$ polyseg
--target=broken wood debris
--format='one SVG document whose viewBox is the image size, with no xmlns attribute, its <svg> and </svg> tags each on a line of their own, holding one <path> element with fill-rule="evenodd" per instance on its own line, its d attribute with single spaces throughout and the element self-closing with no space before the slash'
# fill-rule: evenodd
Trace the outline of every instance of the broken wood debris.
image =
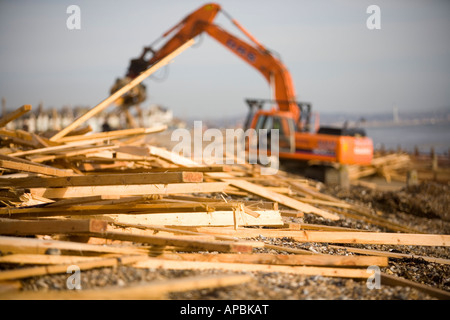
<svg viewBox="0 0 450 320">
<path fill-rule="evenodd" d="M 4 294 L 0 294 L 0 299 L 17 300 L 130 300 L 165 299 L 168 293 L 195 290 L 210 289 L 243 284 L 253 280 L 250 275 L 221 275 L 219 276 L 201 276 L 187 277 L 180 279 L 161 280 L 148 283 L 135 285 L 123 288 L 111 287 L 104 288 L 78 291 L 60 292 L 24 292 Z"/>
<path fill-rule="evenodd" d="M 266 237 L 279 238 L 291 238 L 297 241 L 302 242 L 334 243 L 359 244 L 374 244 L 397 245 L 441 246 L 450 247 L 450 235 L 436 234 L 415 234 L 393 233 L 369 232 L 353 232 L 343 231 L 339 232 L 333 231 L 307 231 L 303 230 L 295 231 L 288 230 L 284 231 L 267 229 L 257 230 L 252 229 L 240 230 L 227 229 L 223 228 L 219 231 L 204 227 L 200 230 L 206 233 L 210 232 L 239 237 L 246 238 L 262 235 Z"/>
<path fill-rule="evenodd" d="M 129 138 L 155 134 L 165 128 L 119 130 L 106 133 L 92 133 L 88 130 L 74 130 L 94 112 L 90 113 L 50 139 L 18 130 L 0 129 L 2 151 L 0 158 L 0 249 L 0 264 L 9 266 L 8 270 L 0 271 L 0 279 L 9 280 L 66 272 L 67 264 L 78 264 L 83 270 L 126 264 L 138 268 L 186 269 L 198 270 L 213 269 L 233 271 L 271 272 L 367 279 L 370 275 L 366 270 L 367 265 L 388 266 L 390 259 L 418 257 L 412 255 L 329 245 L 353 254 L 345 255 L 325 254 L 306 249 L 275 245 L 266 239 L 289 239 L 300 243 L 401 245 L 406 246 L 450 246 L 449 235 L 419 233 L 411 228 L 385 220 L 368 208 L 323 194 L 314 181 L 280 171 L 271 177 L 262 176 L 258 165 L 208 165 L 183 157 L 168 150 Z M 195 285 L 194 278 L 174 281 L 158 287 L 158 297 L 170 291 L 244 283 L 250 280 L 249 276 L 235 276 L 230 278 L 203 279 Z M 356 179 L 369 174 L 381 173 L 387 176 L 409 159 L 392 155 L 374 160 L 371 168 L 350 168 L 351 176 Z M 380 226 L 394 232 L 377 232 L 333 226 L 343 216 Z M 106 292 L 96 291 L 91 293 L 68 295 L 68 299 L 103 298 Z M 326 224 L 304 224 L 301 218 L 310 214 Z M 141 288 L 128 288 L 134 297 L 149 297 Z M 422 256 L 418 258 L 435 263 L 448 264 L 448 260 Z M 28 108 L 23 108 L 6 117 L 2 123 L 23 113 Z M 129 297 L 127 291 L 119 290 L 110 297 Z M 8 298 L 34 297 L 17 294 Z M 57 256 L 47 254 L 53 250 L 59 251 Z M 385 276 L 384 281 L 396 282 Z"/>
<path fill-rule="evenodd" d="M 0 127 L 4 127 L 6 125 L 10 122 L 18 118 L 32 109 L 32 106 L 30 105 L 23 105 L 23 106 L 12 112 L 2 116 L 4 117 L 0 118 Z"/>
</svg>

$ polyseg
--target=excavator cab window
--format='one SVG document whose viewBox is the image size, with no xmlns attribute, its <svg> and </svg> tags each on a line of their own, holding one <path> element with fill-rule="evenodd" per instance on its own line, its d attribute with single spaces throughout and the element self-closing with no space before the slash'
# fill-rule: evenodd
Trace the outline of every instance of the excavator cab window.
<svg viewBox="0 0 450 320">
<path fill-rule="evenodd" d="M 311 104 L 309 103 L 298 102 L 297 104 L 299 108 L 300 112 L 300 115 L 297 126 L 298 126 L 298 130 L 301 132 L 310 132 L 311 130 L 311 115 L 312 117 L 311 110 Z"/>
<path fill-rule="evenodd" d="M 257 132 L 258 130 L 263 128 L 267 117 L 264 115 L 260 115 L 258 118 L 255 129 Z"/>
<path fill-rule="evenodd" d="M 269 147 L 271 140 L 271 130 L 273 129 L 278 130 L 279 138 L 279 152 L 292 152 L 292 149 L 295 148 L 295 138 L 294 134 L 295 130 L 295 125 L 293 119 L 287 117 L 267 115 L 261 114 L 263 115 L 259 115 L 255 128 L 257 132 L 257 136 L 259 137 L 259 129 L 267 129 L 267 143 Z"/>
</svg>

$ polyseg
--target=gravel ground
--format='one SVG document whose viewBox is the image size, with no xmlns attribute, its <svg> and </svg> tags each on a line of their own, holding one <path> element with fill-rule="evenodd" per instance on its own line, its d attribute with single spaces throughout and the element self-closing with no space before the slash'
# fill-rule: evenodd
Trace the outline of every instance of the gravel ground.
<svg viewBox="0 0 450 320">
<path fill-rule="evenodd" d="M 322 192 L 344 200 L 349 203 L 354 203 L 372 209 L 373 213 L 377 212 L 383 218 L 428 233 L 450 234 L 450 213 L 448 209 L 450 206 L 450 188 L 448 185 L 431 182 L 427 182 L 416 186 L 406 187 L 396 192 L 390 191 L 382 191 L 370 189 L 360 186 L 356 186 L 346 189 L 335 187 L 324 187 Z M 352 219 L 343 219 L 344 224 L 350 222 Z"/>
<path fill-rule="evenodd" d="M 170 294 L 168 298 L 176 300 L 296 300 L 353 300 L 357 299 L 374 300 L 396 299 L 397 300 L 417 299 L 424 300 L 434 298 L 412 288 L 383 286 L 379 289 L 369 289 L 365 282 L 351 279 L 333 278 L 318 276 L 307 276 L 279 273 L 250 272 L 245 274 L 251 274 L 254 280 L 249 283 L 216 289 L 204 289 Z M 212 270 L 201 271 L 185 270 L 140 269 L 124 266 L 114 268 L 105 268 L 86 271 L 81 274 L 82 289 L 91 289 L 112 286 L 124 287 L 130 285 L 159 280 L 170 279 L 200 275 L 215 275 L 232 274 L 231 272 Z M 23 290 L 66 290 L 67 275 L 53 275 L 30 278 L 23 281 Z"/>
<path fill-rule="evenodd" d="M 174 300 L 184 299 L 195 300 L 315 300 L 323 299 L 330 300 L 430 300 L 434 297 L 412 288 L 382 285 L 380 289 L 369 289 L 365 281 L 341 278 L 331 278 L 319 276 L 305 276 L 281 273 L 250 272 L 254 279 L 249 283 L 224 288 L 199 290 L 170 294 L 168 298 Z M 333 196 L 377 210 L 383 210 L 383 217 L 389 220 L 415 227 L 424 232 L 449 234 L 448 205 L 449 198 L 448 185 L 424 184 L 412 189 L 405 189 L 398 192 L 381 192 L 359 187 L 343 190 L 337 188 L 322 190 Z M 144 282 L 198 275 L 227 274 L 231 272 L 212 270 L 201 271 L 185 270 L 138 269 L 127 266 L 113 268 L 106 268 L 84 271 L 81 275 L 82 289 L 90 289 L 111 286 L 123 287 Z M 420 259 L 390 259 L 389 266 L 380 269 L 388 274 L 395 275 L 450 292 L 450 269 L 448 265 L 427 262 Z M 352 245 L 355 247 L 405 253 L 450 259 L 450 253 L 447 247 L 434 247 L 367 245 Z M 66 290 L 67 274 L 35 277 L 22 280 L 23 290 Z M 257 238 L 268 243 L 310 250 L 314 252 L 347 255 L 354 254 L 343 250 L 331 249 L 328 244 L 308 243 L 300 243 L 287 238 L 281 239 Z M 387 231 L 380 227 L 369 225 L 357 220 L 345 218 L 334 223 L 311 215 L 306 215 L 301 220 L 297 218 L 290 221 L 324 224 L 378 231 Z M 255 252 L 276 252 L 266 249 L 260 249 Z"/>
</svg>

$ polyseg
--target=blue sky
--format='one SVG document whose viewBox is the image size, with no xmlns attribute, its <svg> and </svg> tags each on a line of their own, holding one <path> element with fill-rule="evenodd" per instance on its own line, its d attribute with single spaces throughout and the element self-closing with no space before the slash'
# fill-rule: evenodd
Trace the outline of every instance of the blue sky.
<svg viewBox="0 0 450 320">
<path fill-rule="evenodd" d="M 298 100 L 311 102 L 318 113 L 340 112 L 363 113 L 391 111 L 394 104 L 403 112 L 450 107 L 450 18 L 450 1 L 440 0 L 419 1 L 351 0 L 291 0 L 270 1 L 264 0 L 216 1 L 263 44 L 278 53 L 292 75 Z M 109 90 L 115 79 L 124 76 L 130 59 L 139 55 L 143 47 L 148 45 L 188 14 L 207 2 L 190 0 L 128 1 L 19 1 L 0 1 L 0 96 L 7 98 L 7 106 L 12 109 L 24 104 L 32 104 L 35 108 L 41 100 L 46 108 L 81 105 L 94 106 L 108 96 Z M 168 76 L 163 82 L 146 79 L 149 98 L 142 106 L 156 103 L 171 108 L 176 116 L 195 118 L 230 117 L 247 112 L 244 98 L 271 98 L 270 88 L 259 73 L 205 34 L 200 37 L 195 48 L 190 48 L 175 59 L 168 69 L 157 73 L 156 77 Z M 367 6 L 377 4 L 381 9 L 381 30 L 370 30 L 366 28 Z M 81 30 L 67 30 L 67 6 L 77 4 L 81 10 Z M 244 37 L 220 13 L 215 22 L 233 34 Z"/>
</svg>

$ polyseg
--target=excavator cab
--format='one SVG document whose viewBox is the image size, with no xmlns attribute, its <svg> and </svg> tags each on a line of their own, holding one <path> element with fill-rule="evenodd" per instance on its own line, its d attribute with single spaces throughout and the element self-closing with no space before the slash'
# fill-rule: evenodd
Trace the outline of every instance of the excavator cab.
<svg viewBox="0 0 450 320">
<path fill-rule="evenodd" d="M 254 129 L 258 138 L 258 148 L 270 150 L 270 143 L 274 142 L 270 139 L 271 129 L 278 129 L 278 156 L 285 164 L 294 160 L 297 166 L 300 160 L 306 163 L 321 163 L 328 167 L 330 163 L 337 163 L 342 165 L 353 164 L 371 164 L 373 148 L 372 140 L 366 136 L 362 129 L 346 128 L 318 127 L 318 123 L 312 123 L 311 103 L 296 102 L 301 114 L 296 122 L 291 112 L 287 111 L 280 111 L 277 107 L 267 110 L 262 109 L 265 103 L 280 103 L 276 100 L 254 100 L 246 99 L 249 108 L 249 113 L 245 125 L 245 129 Z M 265 129 L 264 134 L 260 134 L 261 129 Z"/>
<path fill-rule="evenodd" d="M 266 144 L 268 148 L 269 153 L 273 144 L 272 135 L 276 134 L 279 138 L 277 140 L 278 144 L 277 148 L 278 152 L 291 152 L 295 151 L 295 130 L 294 123 L 293 119 L 287 116 L 280 115 L 279 113 L 275 114 L 266 111 L 261 111 L 254 117 L 257 119 L 255 129 L 257 134 L 259 138 L 262 138 L 260 131 L 265 128 L 265 133 L 267 137 Z M 275 134 L 273 130 L 277 130 Z"/>
<path fill-rule="evenodd" d="M 295 152 L 295 136 L 296 126 L 291 114 L 288 112 L 283 112 L 276 109 L 267 110 L 263 110 L 263 104 L 271 101 L 269 100 L 251 100 L 247 99 L 246 101 L 249 107 L 249 112 L 244 127 L 245 130 L 250 129 L 254 129 L 258 139 L 258 150 L 263 144 L 265 149 L 267 146 L 268 153 L 270 153 L 272 140 L 272 136 L 275 132 L 272 130 L 277 130 L 276 132 L 278 145 L 276 150 L 279 152 Z M 262 134 L 262 129 L 265 132 Z"/>
</svg>

